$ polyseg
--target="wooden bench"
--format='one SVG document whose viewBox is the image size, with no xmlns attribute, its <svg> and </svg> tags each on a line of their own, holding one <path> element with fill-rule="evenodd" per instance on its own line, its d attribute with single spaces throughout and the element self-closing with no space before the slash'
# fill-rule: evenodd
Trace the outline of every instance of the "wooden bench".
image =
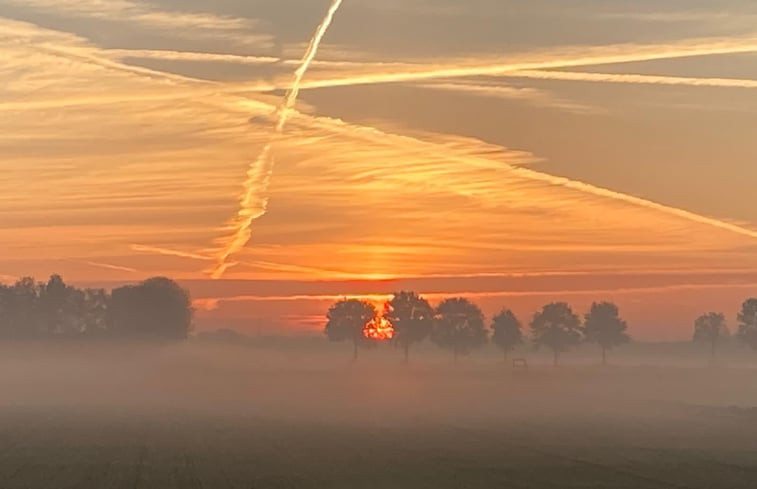
<svg viewBox="0 0 757 489">
<path fill-rule="evenodd" d="M 528 363 L 526 359 L 524 358 L 514 358 L 512 361 L 513 367 L 514 369 L 519 370 L 528 370 Z"/>
</svg>

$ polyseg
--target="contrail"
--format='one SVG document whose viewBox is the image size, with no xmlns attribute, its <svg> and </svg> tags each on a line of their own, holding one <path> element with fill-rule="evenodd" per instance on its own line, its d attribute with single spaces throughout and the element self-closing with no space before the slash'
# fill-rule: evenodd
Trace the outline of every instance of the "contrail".
<svg viewBox="0 0 757 489">
<path fill-rule="evenodd" d="M 757 238 L 757 231 L 738 224 L 700 215 L 692 212 L 577 181 L 510 165 L 499 166 L 524 178 L 571 189 L 584 193 L 603 197 L 654 210 L 690 221 L 708 225 L 752 238 Z M 478 165 L 492 165 L 493 161 L 478 157 L 450 154 L 447 148 L 406 136 L 386 133 L 370 127 L 353 125 L 337 119 L 321 118 L 299 115 L 310 124 L 332 131 L 351 135 L 382 143 L 394 142 L 403 143 L 424 153 L 431 152 L 462 163 Z M 715 42 L 711 44 L 701 41 L 694 43 L 683 49 L 675 49 L 671 46 L 664 48 L 660 46 L 658 54 L 642 53 L 613 58 L 615 62 L 672 57 L 757 51 L 757 41 L 743 40 L 735 43 Z M 250 205 L 250 210 L 240 209 L 238 219 L 234 221 L 235 234 L 222 254 L 218 255 L 219 267 L 228 268 L 228 257 L 237 251 L 231 245 L 244 247 L 249 237 L 249 228 L 254 219 L 254 208 Z M 178 80 L 172 75 L 158 71 L 140 70 L 108 60 L 89 55 L 75 57 L 83 62 L 101 65 L 107 60 L 106 68 L 121 71 L 127 71 L 138 76 L 167 79 L 171 81 L 191 81 L 197 83 L 202 81 L 183 77 Z M 586 62 L 587 58 L 568 60 L 548 62 L 550 68 L 578 66 Z M 501 66 L 491 69 L 499 74 L 527 69 L 523 66 Z M 288 96 L 285 102 L 292 104 L 287 111 L 280 111 L 279 116 L 285 123 L 294 111 L 294 106 Z M 446 71 L 442 76 L 466 76 L 477 73 Z M 430 79 L 440 74 L 439 70 L 422 74 L 422 79 Z M 398 72 L 387 81 L 401 81 L 407 74 Z M 248 181 L 258 178 L 253 164 L 248 175 Z M 329 11 L 326 20 L 330 23 L 336 8 Z M 333 80 L 339 84 L 349 84 L 350 79 Z M 73 56 L 72 52 L 58 51 L 59 55 Z M 324 32 L 328 26 L 325 21 L 318 30 Z M 267 158 L 270 152 L 269 147 L 263 150 Z M 602 61 L 611 62 L 611 56 L 606 56 Z M 255 188 L 244 187 L 254 194 Z M 601 59 L 593 56 L 592 61 L 596 62 Z M 252 201 L 246 195 L 244 202 Z M 310 45 L 308 52 L 317 47 Z M 216 86 L 209 83 L 206 88 Z M 333 3 L 339 6 L 341 1 Z M 548 68 L 542 64 L 539 68 Z M 302 64 L 308 60 L 307 55 Z M 304 73 L 299 78 L 300 83 Z"/>
<path fill-rule="evenodd" d="M 167 256 L 171 256 L 196 260 L 210 261 L 214 258 L 197 253 L 159 247 L 136 244 L 132 244 L 130 248 L 134 251 L 144 253 L 152 253 Z"/>
<path fill-rule="evenodd" d="M 597 82 L 631 84 L 675 85 L 701 87 L 744 88 L 757 88 L 757 80 L 747 79 L 713 78 L 703 78 L 634 74 L 616 74 L 585 72 L 528 70 L 501 74 L 500 76 L 519 78 L 585 82 Z"/>
<path fill-rule="evenodd" d="M 695 39 L 684 42 L 660 45 L 622 45 L 603 46 L 585 50 L 585 54 L 571 53 L 542 60 L 526 58 L 520 61 L 504 63 L 447 64 L 423 65 L 408 71 L 398 70 L 362 73 L 309 80 L 298 88 L 307 89 L 389 83 L 415 82 L 443 78 L 456 78 L 476 76 L 496 76 L 517 71 L 540 70 L 608 64 L 615 64 L 677 58 L 757 52 L 757 36 L 738 39 Z M 281 84 L 263 84 L 249 86 L 250 91 L 269 91 L 277 88 L 281 88 Z"/>
<path fill-rule="evenodd" d="M 364 275 L 351 273 L 342 271 L 280 263 L 269 262 L 265 261 L 254 261 L 250 262 L 239 262 L 243 265 L 260 268 L 272 271 L 318 273 L 327 275 L 333 277 L 356 278 L 364 277 Z M 137 252 L 184 258 L 200 261 L 215 261 L 213 256 L 173 249 L 160 247 L 132 244 L 131 249 Z M 90 262 L 85 262 L 94 266 L 101 265 Z"/>
<path fill-rule="evenodd" d="M 577 180 L 538 171 L 504 162 L 494 162 L 484 157 L 451 154 L 446 148 L 441 147 L 437 144 L 420 140 L 415 138 L 386 132 L 367 126 L 356 126 L 335 118 L 319 117 L 311 122 L 323 128 L 386 144 L 397 144 L 424 154 L 438 154 L 448 160 L 468 164 L 489 166 L 494 163 L 503 170 L 522 178 L 572 190 L 582 193 L 609 199 L 652 210 L 689 221 L 717 228 L 757 240 L 757 231 L 739 224 L 707 216 L 639 197 L 597 186 Z"/>
<path fill-rule="evenodd" d="M 694 222 L 714 227 L 752 238 L 757 239 L 757 231 L 737 224 L 706 216 L 646 199 L 596 186 L 568 178 L 539 172 L 521 167 L 509 166 L 508 170 L 513 173 L 524 178 L 574 190 L 581 192 L 611 199 L 646 208 Z"/>
<path fill-rule="evenodd" d="M 300 65 L 295 72 L 291 87 L 287 93 L 279 110 L 279 118 L 273 135 L 253 164 L 249 168 L 244 186 L 244 193 L 237 216 L 230 225 L 234 233 L 226 240 L 217 256 L 216 266 L 212 273 L 213 278 L 221 278 L 227 269 L 232 265 L 229 261 L 230 257 L 244 248 L 251 238 L 251 226 L 254 221 L 265 214 L 268 201 L 267 192 L 273 170 L 274 161 L 272 155 L 273 143 L 282 134 L 291 113 L 295 107 L 303 78 L 316 55 L 321 42 L 333 20 L 334 16 L 340 7 L 343 0 L 333 0 L 324 19 L 317 29 L 307 49 Z"/>
<path fill-rule="evenodd" d="M 118 59 L 132 58 L 198 62 L 215 62 L 248 65 L 266 65 L 277 64 L 301 66 L 302 59 L 287 59 L 270 56 L 259 56 L 212 52 L 167 50 L 141 49 L 132 49 L 120 48 L 118 49 L 104 49 L 103 53 Z M 319 60 L 313 59 L 310 66 L 316 66 L 338 68 L 364 68 L 368 67 L 408 69 L 418 65 L 420 63 L 406 62 L 391 62 L 332 60 Z"/>
<path fill-rule="evenodd" d="M 130 267 L 121 266 L 105 263 L 90 261 L 81 261 L 81 263 L 91 266 L 101 268 L 118 271 L 133 273 L 137 273 L 139 271 Z"/>
<path fill-rule="evenodd" d="M 109 49 L 104 52 L 117 58 L 135 58 L 165 60 L 186 61 L 201 61 L 222 62 L 242 64 L 250 64 L 255 65 L 276 63 L 281 61 L 279 57 L 261 56 L 255 56 L 221 53 L 212 53 L 170 50 L 125 49 Z"/>
<path fill-rule="evenodd" d="M 513 72 L 531 72 L 537 79 L 537 70 L 566 68 L 604 64 L 615 64 L 687 57 L 747 53 L 757 52 L 757 36 L 737 38 L 696 38 L 665 44 L 620 44 L 603 46 L 566 48 L 559 55 L 550 51 L 539 53 L 522 53 L 518 62 L 496 62 L 492 60 L 483 60 L 479 62 L 428 64 L 409 62 L 366 62 L 313 60 L 311 64 L 340 68 L 361 67 L 361 72 L 342 75 L 336 73 L 318 78 L 312 78 L 299 85 L 299 89 L 310 89 L 368 84 L 395 83 L 480 76 L 516 76 Z M 174 51 L 113 49 L 104 51 L 118 58 L 134 56 L 161 59 L 232 62 L 241 64 L 292 63 L 302 64 L 302 61 L 262 56 L 249 56 L 230 54 Z M 227 84 L 226 90 L 264 92 L 292 88 L 292 82 L 286 81 Z M 713 78 L 701 83 L 691 83 L 691 85 L 737 87 L 742 86 L 742 80 Z M 678 83 L 671 77 L 662 77 L 654 83 L 665 83 L 665 78 L 673 84 L 688 84 L 683 79 Z M 646 83 L 652 80 L 645 81 L 638 79 L 637 83 Z M 379 71 L 370 71 L 366 68 L 375 68 Z"/>
</svg>

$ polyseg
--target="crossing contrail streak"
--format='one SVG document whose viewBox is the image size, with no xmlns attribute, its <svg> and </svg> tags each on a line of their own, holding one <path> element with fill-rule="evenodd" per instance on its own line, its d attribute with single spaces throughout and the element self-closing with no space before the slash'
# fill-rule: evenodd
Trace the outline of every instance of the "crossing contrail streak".
<svg viewBox="0 0 757 489">
<path fill-rule="evenodd" d="M 377 142 L 401 144 L 424 153 L 432 153 L 461 163 L 490 165 L 495 163 L 523 178 L 565 188 L 654 210 L 693 222 L 707 225 L 752 238 L 757 238 L 757 231 L 739 224 L 710 217 L 574 180 L 511 165 L 506 165 L 479 157 L 451 154 L 447 148 L 414 138 L 382 132 L 374 128 L 346 123 L 337 119 L 315 118 L 298 114 L 309 124 L 343 134 L 348 134 Z M 226 247 L 217 256 L 219 276 L 223 275 L 231 255 L 246 245 L 252 222 L 265 212 L 265 198 L 260 209 L 252 206 L 242 206 L 232 228 L 236 232 L 229 240 Z M 757 50 L 757 44 L 747 43 L 732 46 L 727 43 L 716 43 L 708 48 L 702 43 L 695 43 L 693 49 L 678 51 L 671 49 L 662 49 L 664 53 L 677 56 L 685 55 L 690 56 L 728 52 L 745 52 Z M 151 70 L 135 71 L 126 66 L 108 60 L 107 67 L 119 71 L 128 71 L 135 75 L 156 78 L 162 77 L 171 81 L 185 81 L 202 82 L 194 79 L 175 79 L 173 75 Z M 249 186 L 247 182 L 267 181 L 271 174 L 264 174 L 252 164 L 245 187 L 245 203 L 253 201 L 257 187 Z M 312 42 L 294 78 L 302 89 L 303 66 L 310 63 L 319 47 Z M 327 16 L 313 40 L 320 42 L 341 2 L 335 1 Z M 290 117 L 295 114 L 294 103 L 290 92 L 282 105 L 291 104 L 286 112 L 280 109 L 279 118 L 283 120 L 282 129 Z M 93 55 L 88 55 L 75 58 L 86 63 L 102 64 L 103 60 Z M 256 161 L 267 160 L 270 156 L 270 143 Z M 579 66 L 575 61 L 563 66 Z M 513 67 L 504 72 L 514 72 L 519 70 Z M 72 55 L 68 51 L 55 54 Z M 649 56 L 639 55 L 636 60 Z M 631 55 L 623 60 L 629 62 Z M 656 59 L 664 57 L 657 54 Z M 209 261 L 213 258 L 202 258 Z M 738 86 L 745 85 L 739 82 Z M 217 86 L 211 83 L 210 87 Z"/>
<path fill-rule="evenodd" d="M 149 59 L 175 61 L 202 62 L 213 62 L 246 65 L 270 65 L 279 63 L 283 65 L 294 65 L 298 66 L 302 63 L 302 59 L 288 59 L 270 56 L 259 56 L 214 52 L 136 49 L 128 49 L 120 48 L 103 50 L 103 53 L 117 59 Z M 419 65 L 419 63 L 403 62 L 358 61 L 340 60 L 319 60 L 313 59 L 310 65 L 331 68 L 366 68 L 366 67 L 406 69 Z"/>
<path fill-rule="evenodd" d="M 569 53 L 558 55 L 548 53 L 543 59 L 535 58 L 524 58 L 509 62 L 485 62 L 469 64 L 450 64 L 422 65 L 406 71 L 396 69 L 373 72 L 354 73 L 343 75 L 336 74 L 326 77 L 311 79 L 298 88 L 309 89 L 391 83 L 413 82 L 440 79 L 463 78 L 477 76 L 496 76 L 517 72 L 579 67 L 606 64 L 616 64 L 678 58 L 716 55 L 752 53 L 757 52 L 757 37 L 731 39 L 695 39 L 677 43 L 657 45 L 618 45 L 589 48 L 581 52 Z M 280 88 L 280 84 L 262 84 L 248 86 L 251 91 L 267 91 Z"/>
<path fill-rule="evenodd" d="M 686 77 L 634 74 L 617 74 L 584 72 L 528 70 L 501 74 L 506 77 L 566 81 L 589 82 L 631 84 L 643 84 L 704 87 L 739 88 L 757 88 L 757 80 L 747 79 L 709 78 Z"/>
<path fill-rule="evenodd" d="M 273 135 L 263 149 L 258 157 L 249 168 L 244 185 L 244 191 L 239 210 L 236 217 L 230 224 L 232 234 L 221 243 L 221 248 L 216 257 L 216 265 L 212 273 L 213 278 L 221 278 L 227 269 L 232 265 L 229 261 L 232 256 L 243 249 L 250 240 L 252 223 L 265 214 L 268 202 L 267 192 L 274 167 L 273 153 L 273 145 L 276 139 L 281 135 L 292 112 L 295 108 L 302 81 L 316 55 L 322 40 L 331 24 L 336 13 L 344 0 L 333 0 L 324 19 L 317 29 L 307 49 L 300 65 L 295 71 L 292 84 L 279 108 L 278 119 Z"/>
</svg>

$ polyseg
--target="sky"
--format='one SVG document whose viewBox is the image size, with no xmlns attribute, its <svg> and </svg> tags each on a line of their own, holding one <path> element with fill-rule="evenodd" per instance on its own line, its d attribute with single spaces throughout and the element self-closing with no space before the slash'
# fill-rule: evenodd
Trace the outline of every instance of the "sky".
<svg viewBox="0 0 757 489">
<path fill-rule="evenodd" d="M 293 110 L 278 109 L 314 33 L 329 9 L 330 0 L 0 0 L 0 281 L 59 273 L 75 284 L 111 286 L 162 274 L 180 280 L 196 298 L 197 328 L 233 327 L 253 332 L 318 333 L 329 304 L 342 297 L 362 297 L 379 304 L 393 291 L 411 287 L 435 301 L 457 294 L 478 301 L 488 315 L 510 307 L 526 322 L 537 307 L 554 300 L 567 300 L 581 314 L 596 300 L 616 300 L 637 339 L 687 340 L 695 317 L 711 310 L 726 311 L 733 329 L 739 304 L 757 293 L 757 145 L 757 6 L 752 1 L 646 0 L 343 0 L 304 79 Z M 280 134 L 275 129 L 283 111 L 288 119 Z M 229 247 L 236 234 L 244 246 Z"/>
</svg>

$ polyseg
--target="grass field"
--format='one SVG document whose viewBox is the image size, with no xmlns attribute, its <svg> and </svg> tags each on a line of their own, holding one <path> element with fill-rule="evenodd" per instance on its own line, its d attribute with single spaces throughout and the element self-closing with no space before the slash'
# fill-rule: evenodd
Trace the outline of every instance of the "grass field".
<svg viewBox="0 0 757 489">
<path fill-rule="evenodd" d="M 757 410 L 750 408 L 757 393 L 754 371 L 748 369 L 614 368 L 536 368 L 518 375 L 498 364 L 402 366 L 372 359 L 356 365 L 313 358 L 277 360 L 238 350 L 228 352 L 193 350 L 130 353 L 126 351 L 90 352 L 6 352 L 0 379 L 5 386 L 0 413 L 0 488 L 161 488 L 557 488 L 757 488 Z"/>
</svg>

